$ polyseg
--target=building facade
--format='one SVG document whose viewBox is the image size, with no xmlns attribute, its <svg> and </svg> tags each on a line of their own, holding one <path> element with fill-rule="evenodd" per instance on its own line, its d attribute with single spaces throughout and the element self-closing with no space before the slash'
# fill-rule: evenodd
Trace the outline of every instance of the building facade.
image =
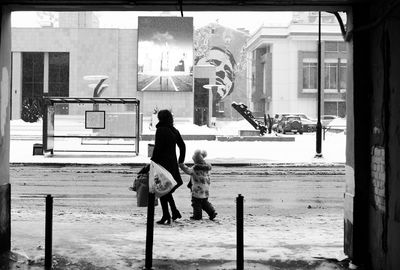
<svg viewBox="0 0 400 270">
<path fill-rule="evenodd" d="M 138 51 L 138 29 L 108 29 L 98 28 L 98 20 L 92 12 L 72 13 L 60 12 L 58 27 L 26 28 L 12 28 L 12 119 L 24 118 L 24 108 L 31 104 L 25 100 L 45 95 L 54 96 L 87 97 L 93 96 L 93 83 L 84 79 L 87 75 L 104 75 L 108 77 L 105 83 L 107 87 L 102 95 L 108 97 L 137 97 L 141 102 L 143 116 L 150 116 L 156 108 L 165 108 L 172 109 L 177 117 L 194 118 L 197 110 L 194 91 L 181 92 L 167 91 L 137 91 Z M 296 13 L 288 26 L 261 26 L 251 37 L 244 29 L 233 29 L 212 23 L 194 31 L 194 65 L 212 65 L 216 67 L 215 83 L 220 86 L 218 93 L 213 93 L 212 116 L 219 119 L 241 119 L 240 115 L 232 109 L 231 102 L 242 102 L 248 105 L 256 116 L 273 115 L 279 113 L 301 112 L 315 118 L 317 114 L 317 83 L 318 13 L 303 13 Z M 347 47 L 343 40 L 339 27 L 334 16 L 328 13 L 323 13 L 322 22 L 322 67 L 321 72 L 322 104 L 322 114 L 346 116 Z M 82 112 L 72 106 L 64 105 L 56 108 L 58 114 L 77 114 Z"/>
<path fill-rule="evenodd" d="M 261 116 L 265 114 L 273 115 L 279 113 L 304 113 L 312 117 L 317 117 L 317 92 L 318 78 L 317 74 L 318 46 L 318 13 L 296 13 L 291 23 L 287 26 L 262 26 L 251 36 L 247 43 L 247 58 L 252 60 L 248 61 L 247 73 L 248 78 L 247 87 L 250 107 L 256 115 Z M 343 40 L 339 27 L 333 15 L 329 14 L 322 17 L 321 74 L 322 104 L 322 114 L 346 117 L 346 106 L 347 54 L 347 46 Z"/>
<path fill-rule="evenodd" d="M 145 117 L 151 116 L 155 109 L 171 109 L 176 117 L 194 118 L 196 111 L 194 96 L 194 91 L 138 91 L 137 86 L 138 56 L 138 29 L 110 29 L 98 28 L 98 20 L 92 12 L 61 12 L 59 16 L 58 27 L 24 28 L 12 28 L 12 92 L 11 96 L 12 110 L 11 119 L 24 119 L 24 108 L 31 106 L 30 102 L 43 96 L 93 97 L 93 89 L 96 82 L 85 80 L 88 75 L 99 75 L 108 77 L 104 83 L 107 87 L 101 97 L 135 97 L 141 101 L 141 111 Z M 246 32 L 232 29 L 216 24 L 211 24 L 195 31 L 194 40 L 194 51 L 199 53 L 200 42 L 205 41 L 199 33 L 209 32 L 206 38 L 206 42 L 201 44 L 201 55 L 198 65 L 208 64 L 216 67 L 215 77 L 224 76 L 221 80 L 216 79 L 216 83 L 226 88 L 229 83 L 229 92 L 220 97 L 214 93 L 213 110 L 212 116 L 222 119 L 238 117 L 232 110 L 230 103 L 234 101 L 246 102 L 246 77 L 243 69 L 237 69 L 248 36 Z M 225 51 L 230 52 L 236 58 L 233 62 L 231 71 L 220 75 L 222 69 L 212 57 L 221 57 L 224 68 Z M 65 104 L 56 108 L 56 113 L 63 114 L 82 114 L 78 107 Z M 216 46 L 223 48 L 223 53 L 212 55 Z M 235 76 L 228 82 L 228 75 L 235 73 Z M 192 77 L 196 77 L 195 68 Z"/>
</svg>

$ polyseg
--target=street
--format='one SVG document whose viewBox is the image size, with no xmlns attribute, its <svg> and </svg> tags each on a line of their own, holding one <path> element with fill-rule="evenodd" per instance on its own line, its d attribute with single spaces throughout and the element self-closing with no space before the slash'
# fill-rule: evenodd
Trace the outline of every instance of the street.
<svg viewBox="0 0 400 270">
<path fill-rule="evenodd" d="M 244 197 L 245 262 L 254 264 L 282 261 L 291 262 L 312 261 L 314 257 L 325 257 L 343 259 L 343 216 L 344 166 L 326 166 L 320 165 L 312 167 L 260 165 L 256 166 L 230 167 L 214 166 L 211 174 L 210 201 L 219 213 L 214 223 L 204 216 L 202 221 L 193 221 L 188 218 L 191 214 L 190 193 L 186 186 L 190 176 L 183 175 L 184 185 L 175 192 L 174 197 L 183 218 L 166 227 L 155 223 L 153 257 L 156 265 L 168 260 L 186 265 L 185 269 L 203 263 L 217 262 L 221 265 L 236 260 L 236 207 L 235 198 L 241 193 Z M 129 190 L 140 167 L 116 165 L 34 166 L 12 165 L 10 169 L 12 189 L 12 250 L 39 264 L 44 254 L 45 195 L 50 194 L 54 197 L 53 224 L 53 254 L 59 258 L 67 258 L 69 265 L 93 265 L 94 269 L 130 269 L 144 265 L 147 208 L 136 207 L 136 193 Z M 161 217 L 161 206 L 155 206 L 155 221 Z"/>
</svg>

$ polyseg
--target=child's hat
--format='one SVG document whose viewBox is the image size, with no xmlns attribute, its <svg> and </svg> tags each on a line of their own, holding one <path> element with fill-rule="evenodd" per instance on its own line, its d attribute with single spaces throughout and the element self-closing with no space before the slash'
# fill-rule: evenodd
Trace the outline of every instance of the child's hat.
<svg viewBox="0 0 400 270">
<path fill-rule="evenodd" d="M 194 162 L 200 163 L 204 163 L 205 162 L 204 159 L 207 155 L 207 152 L 204 150 L 196 150 L 194 153 L 193 158 Z"/>
</svg>

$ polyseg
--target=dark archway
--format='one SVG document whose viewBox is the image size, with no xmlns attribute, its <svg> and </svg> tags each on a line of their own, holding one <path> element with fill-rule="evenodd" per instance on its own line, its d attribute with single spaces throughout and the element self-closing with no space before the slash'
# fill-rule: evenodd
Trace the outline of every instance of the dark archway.
<svg viewBox="0 0 400 270">
<path fill-rule="evenodd" d="M 355 25 L 365 24 L 370 18 L 363 16 L 370 6 L 360 7 L 364 1 L 335 1 L 331 0 L 317 1 L 312 0 L 286 1 L 267 0 L 263 1 L 221 1 L 217 3 L 213 1 L 88 1 L 32 1 L 10 1 L 2 4 L 1 25 L 1 40 L 0 63 L 2 67 L 1 88 L 1 100 L 0 127 L 2 131 L 0 139 L 1 146 L 0 153 L 0 183 L 1 187 L 0 208 L 0 239 L 2 244 L 1 249 L 6 251 L 10 249 L 10 212 L 9 155 L 9 105 L 11 34 L 10 15 L 12 11 L 31 10 L 66 11 L 105 10 L 109 11 L 116 10 L 146 11 L 153 10 L 171 10 L 206 11 L 255 11 L 320 10 L 327 11 L 348 10 L 353 7 Z M 370 63 L 364 55 L 370 52 L 369 48 L 363 45 L 368 44 L 369 35 L 361 35 L 349 43 L 350 47 L 355 46 L 354 53 L 354 82 L 349 83 L 347 99 L 348 109 L 348 139 L 346 155 L 347 159 L 347 177 L 350 184 L 346 194 L 346 206 L 347 212 L 345 241 L 347 248 L 347 254 L 357 260 L 361 259 L 368 251 L 368 210 L 363 206 L 369 202 L 368 192 L 369 184 L 361 184 L 363 180 L 370 177 L 370 171 L 366 169 L 370 166 L 370 159 L 369 138 L 363 134 L 367 133 L 371 125 L 365 125 L 364 120 L 356 121 L 354 119 L 362 119 L 362 115 L 369 110 L 365 104 L 370 104 L 371 100 L 361 91 L 352 92 L 352 86 L 359 88 L 371 89 L 370 80 L 364 80 Z M 351 20 L 348 28 L 352 29 Z"/>
</svg>

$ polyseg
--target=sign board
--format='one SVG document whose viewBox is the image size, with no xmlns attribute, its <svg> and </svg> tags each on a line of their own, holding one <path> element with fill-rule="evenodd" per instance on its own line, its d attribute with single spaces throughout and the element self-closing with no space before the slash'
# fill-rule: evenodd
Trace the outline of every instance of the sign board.
<svg viewBox="0 0 400 270">
<path fill-rule="evenodd" d="M 105 111 L 85 111 L 85 129 L 104 129 L 105 127 Z"/>
<path fill-rule="evenodd" d="M 193 85 L 193 80 L 191 72 L 193 68 L 193 17 L 166 17 L 168 16 L 154 17 L 142 16 L 138 18 L 138 60 L 137 87 L 138 91 L 172 91 L 181 92 L 192 91 Z"/>
</svg>

